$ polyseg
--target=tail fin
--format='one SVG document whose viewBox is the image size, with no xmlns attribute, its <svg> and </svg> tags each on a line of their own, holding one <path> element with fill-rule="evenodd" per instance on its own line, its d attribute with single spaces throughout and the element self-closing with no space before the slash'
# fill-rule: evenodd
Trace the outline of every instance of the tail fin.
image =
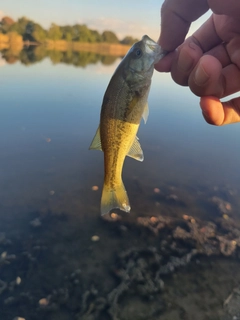
<svg viewBox="0 0 240 320">
<path fill-rule="evenodd" d="M 130 212 L 131 207 L 130 206 L 128 196 L 123 183 L 122 181 L 121 184 L 116 186 L 115 189 L 112 189 L 108 186 L 104 184 L 102 193 L 101 204 L 101 214 L 103 215 L 110 212 L 113 208 L 118 208 L 126 212 Z"/>
</svg>

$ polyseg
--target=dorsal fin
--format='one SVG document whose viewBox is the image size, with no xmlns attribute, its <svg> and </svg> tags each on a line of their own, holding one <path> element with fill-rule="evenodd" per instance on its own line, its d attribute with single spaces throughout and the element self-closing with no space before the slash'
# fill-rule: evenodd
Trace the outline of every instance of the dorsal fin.
<svg viewBox="0 0 240 320">
<path fill-rule="evenodd" d="M 90 149 L 101 150 L 102 152 L 102 148 L 100 134 L 100 126 L 99 126 L 93 139 L 89 148 Z"/>
</svg>

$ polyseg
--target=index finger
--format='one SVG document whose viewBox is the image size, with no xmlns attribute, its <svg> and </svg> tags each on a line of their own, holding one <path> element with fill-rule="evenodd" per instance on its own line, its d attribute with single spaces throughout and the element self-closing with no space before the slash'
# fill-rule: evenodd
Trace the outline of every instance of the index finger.
<svg viewBox="0 0 240 320">
<path fill-rule="evenodd" d="M 209 7 L 207 1 L 208 0 L 194 0 L 196 1 L 188 0 L 165 0 L 162 6 L 161 11 L 161 32 L 160 37 L 158 42 L 164 50 L 171 51 L 175 50 L 184 40 L 187 33 L 192 22 L 199 18 L 203 14 L 208 11 Z"/>
</svg>

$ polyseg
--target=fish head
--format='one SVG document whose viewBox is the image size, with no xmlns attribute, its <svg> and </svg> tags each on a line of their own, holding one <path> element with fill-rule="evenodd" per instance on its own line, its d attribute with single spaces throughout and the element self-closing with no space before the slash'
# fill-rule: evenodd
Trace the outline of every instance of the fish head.
<svg viewBox="0 0 240 320">
<path fill-rule="evenodd" d="M 124 64 L 124 77 L 127 82 L 133 82 L 144 80 L 151 79 L 153 72 L 154 68 L 154 64 L 158 62 L 166 53 L 158 44 L 146 35 L 144 35 L 141 41 L 135 43 L 130 49 L 125 57 L 123 62 Z"/>
</svg>

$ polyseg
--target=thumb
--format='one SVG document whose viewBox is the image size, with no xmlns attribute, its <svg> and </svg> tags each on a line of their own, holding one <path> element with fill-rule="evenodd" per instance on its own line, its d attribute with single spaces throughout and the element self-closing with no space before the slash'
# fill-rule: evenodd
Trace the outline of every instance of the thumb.
<svg viewBox="0 0 240 320">
<path fill-rule="evenodd" d="M 200 106 L 202 110 L 203 116 L 205 118 L 206 122 L 213 125 L 220 126 L 233 123 L 240 122 L 240 97 L 236 98 L 230 100 L 225 102 L 221 102 L 218 98 L 211 96 L 205 96 L 200 98 Z"/>
</svg>

